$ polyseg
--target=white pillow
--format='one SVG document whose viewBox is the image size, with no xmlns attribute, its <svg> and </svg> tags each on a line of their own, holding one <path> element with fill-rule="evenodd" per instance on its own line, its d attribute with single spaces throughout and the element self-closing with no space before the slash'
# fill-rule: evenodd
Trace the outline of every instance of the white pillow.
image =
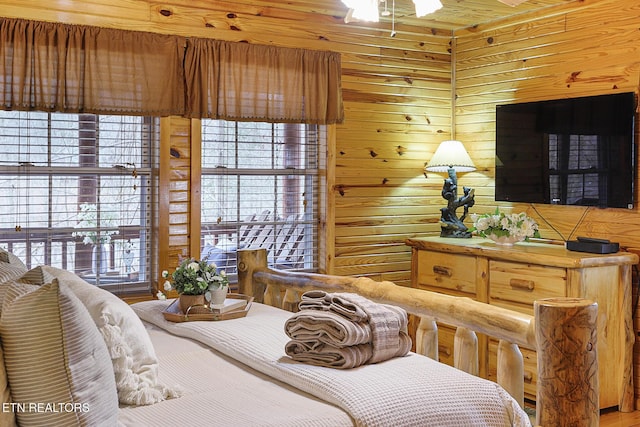
<svg viewBox="0 0 640 427">
<path fill-rule="evenodd" d="M 44 271 L 69 287 L 85 306 L 100 331 L 109 351 L 113 366 L 120 403 L 130 405 L 148 405 L 179 396 L 182 392 L 177 388 L 169 388 L 158 382 L 158 361 L 150 338 L 142 322 L 129 305 L 116 296 L 109 292 L 86 282 L 72 272 L 49 266 L 42 266 Z"/>
<path fill-rule="evenodd" d="M 19 424 L 24 426 L 45 425 L 57 426 L 98 425 L 117 425 L 118 402 L 113 370 L 105 344 L 85 308 L 72 292 L 54 281 L 39 287 L 17 282 L 11 283 L 8 287 L 0 320 L 0 333 L 3 346 L 5 366 L 13 400 L 16 405 L 23 404 L 23 409 L 16 409 L 15 415 Z"/>
</svg>

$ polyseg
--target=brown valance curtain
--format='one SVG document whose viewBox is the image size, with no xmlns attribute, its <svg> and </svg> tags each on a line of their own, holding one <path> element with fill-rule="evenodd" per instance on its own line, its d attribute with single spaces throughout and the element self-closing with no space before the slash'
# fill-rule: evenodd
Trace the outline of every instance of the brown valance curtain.
<svg viewBox="0 0 640 427">
<path fill-rule="evenodd" d="M 340 55 L 332 52 L 295 49 L 204 39 L 188 39 L 185 55 L 185 69 L 187 97 L 186 117 L 202 117 L 231 120 L 293 122 L 322 124 L 339 123 L 343 121 L 343 111 L 341 93 L 341 72 Z"/>
<path fill-rule="evenodd" d="M 185 41 L 183 37 L 93 27 L 10 19 L 0 19 L 0 108 L 18 110 L 34 110 L 107 114 L 117 113 L 124 114 L 162 116 L 183 114 L 185 109 L 184 98 L 184 78 L 182 65 Z"/>
<path fill-rule="evenodd" d="M 343 119 L 340 55 L 336 53 L 227 42 L 205 39 L 188 39 L 178 36 L 4 18 L 0 18 L 0 108 L 11 110 L 30 110 L 161 116 L 174 115 L 238 120 L 321 124 L 340 123 Z"/>
</svg>

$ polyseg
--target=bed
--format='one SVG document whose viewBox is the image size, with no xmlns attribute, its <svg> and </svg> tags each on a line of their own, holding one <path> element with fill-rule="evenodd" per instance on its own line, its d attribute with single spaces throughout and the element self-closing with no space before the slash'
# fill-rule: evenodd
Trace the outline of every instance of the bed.
<svg viewBox="0 0 640 427">
<path fill-rule="evenodd" d="M 500 309 L 487 318 L 480 303 L 464 300 L 362 279 L 280 271 L 267 268 L 265 250 L 240 250 L 237 255 L 240 293 L 254 295 L 255 300 L 244 318 L 215 322 L 169 322 L 162 314 L 173 301 L 151 300 L 129 306 L 114 296 L 87 283 L 72 273 L 44 265 L 28 271 L 8 262 L 0 262 L 1 336 L 5 371 L 0 377 L 0 391 L 3 397 L 0 425 L 79 425 L 162 426 L 185 425 L 229 426 L 407 426 L 442 425 L 529 426 L 530 422 L 519 395 L 516 343 L 535 348 L 534 318 Z M 429 326 L 436 319 L 462 325 L 461 346 L 471 348 L 475 330 L 509 341 L 503 352 L 508 361 L 501 376 L 504 387 L 415 353 L 349 369 L 335 369 L 292 361 L 283 351 L 288 338 L 282 329 L 293 313 L 279 307 L 295 307 L 303 292 L 321 289 L 327 292 L 356 292 L 374 301 L 397 306 L 426 319 L 418 330 L 417 349 L 431 354 L 434 330 Z M 473 371 L 473 356 L 462 355 L 460 364 Z"/>
</svg>

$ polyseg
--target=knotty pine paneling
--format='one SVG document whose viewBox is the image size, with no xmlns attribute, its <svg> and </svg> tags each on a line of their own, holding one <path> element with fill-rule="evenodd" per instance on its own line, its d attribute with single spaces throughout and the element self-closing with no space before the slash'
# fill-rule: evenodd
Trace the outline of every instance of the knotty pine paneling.
<svg viewBox="0 0 640 427">
<path fill-rule="evenodd" d="M 473 211 L 486 212 L 495 209 L 496 205 L 515 211 L 526 211 L 539 221 L 543 238 L 566 239 L 580 235 L 603 237 L 616 241 L 627 247 L 640 247 L 640 221 L 637 202 L 633 210 L 498 203 L 494 202 L 495 106 L 499 104 L 632 91 L 637 93 L 640 76 L 640 0 L 622 1 L 604 0 L 583 2 L 550 9 L 546 15 L 527 15 L 509 21 L 479 26 L 472 31 L 455 32 L 456 59 L 455 63 L 456 125 L 456 136 L 464 141 L 479 170 L 473 173 L 483 175 L 485 180 L 476 180 L 476 204 Z M 461 185 L 469 185 L 466 173 L 460 180 Z"/>
<path fill-rule="evenodd" d="M 408 284 L 410 252 L 404 245 L 405 238 L 438 233 L 443 174 L 425 173 L 422 169 L 441 141 L 454 135 L 464 143 L 479 170 L 460 175 L 460 184 L 476 188 L 476 204 L 471 211 L 482 212 L 494 209 L 495 104 L 502 103 L 637 90 L 640 73 L 638 50 L 640 43 L 640 1 L 588 0 L 566 3 L 546 9 L 457 30 L 453 32 L 416 24 L 420 20 L 410 19 L 396 26 L 398 36 L 391 38 L 389 24 L 343 23 L 344 8 L 339 0 L 274 2 L 245 0 L 237 2 L 201 0 L 177 0 L 162 2 L 148 0 L 76 1 L 46 0 L 0 1 L 1 16 L 91 25 L 245 42 L 337 51 L 342 54 L 342 76 L 345 122 L 330 132 L 335 145 L 330 148 L 327 176 L 330 180 L 323 202 L 331 211 L 321 226 L 329 241 L 321 243 L 325 256 L 321 263 L 329 273 L 366 275 Z M 192 252 L 194 186 L 189 151 L 193 142 L 192 121 L 174 117 L 162 120 L 163 135 L 171 135 L 171 147 L 179 147 L 181 159 L 173 158 L 159 197 L 167 202 L 164 243 L 160 266 L 171 267 L 179 256 Z M 525 210 L 539 219 L 544 237 L 560 238 L 578 235 L 603 236 L 640 249 L 637 208 L 632 211 L 500 204 L 505 208 Z M 455 95 L 455 121 L 452 121 L 452 100 Z"/>
<path fill-rule="evenodd" d="M 346 10 L 339 0 L 312 2 L 306 0 L 284 2 L 250 1 L 173 0 L 164 2 L 149 0 L 74 1 L 48 0 L 0 1 L 0 16 L 89 25 L 300 48 L 329 50 L 341 53 L 345 122 L 333 130 L 335 145 L 331 147 L 327 175 L 333 185 L 326 189 L 324 204 L 333 210 L 321 224 L 328 241 L 320 243 L 325 252 L 320 264 L 329 272 L 369 276 L 408 284 L 410 268 L 410 252 L 404 244 L 406 238 L 437 232 L 439 211 L 444 201 L 440 196 L 443 175 L 423 176 L 423 166 L 440 142 L 451 135 L 451 32 L 417 25 L 398 24 L 396 37 L 390 37 L 390 24 L 344 23 L 342 19 Z M 192 254 L 194 209 L 192 147 L 194 140 L 190 121 L 181 117 L 162 120 L 165 158 L 162 190 L 161 232 L 160 270 L 174 268 L 179 256 Z"/>
</svg>

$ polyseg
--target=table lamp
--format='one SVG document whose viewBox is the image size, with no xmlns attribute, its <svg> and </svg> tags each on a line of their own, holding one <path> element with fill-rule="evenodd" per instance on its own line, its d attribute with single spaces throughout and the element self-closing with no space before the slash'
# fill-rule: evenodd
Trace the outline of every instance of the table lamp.
<svg viewBox="0 0 640 427">
<path fill-rule="evenodd" d="M 441 237 L 468 238 L 472 236 L 463 222 L 468 213 L 468 209 L 474 205 L 474 190 L 468 187 L 463 187 L 463 195 L 458 198 L 457 183 L 457 172 L 470 172 L 476 169 L 474 164 L 466 150 L 461 142 L 456 140 L 448 140 L 440 143 L 435 153 L 425 168 L 426 171 L 433 172 L 447 172 L 448 178 L 445 179 L 442 192 L 442 196 L 447 202 L 447 206 L 440 209 L 441 213 L 440 226 L 441 224 Z M 462 206 L 464 207 L 464 213 L 459 219 L 455 211 Z"/>
</svg>

